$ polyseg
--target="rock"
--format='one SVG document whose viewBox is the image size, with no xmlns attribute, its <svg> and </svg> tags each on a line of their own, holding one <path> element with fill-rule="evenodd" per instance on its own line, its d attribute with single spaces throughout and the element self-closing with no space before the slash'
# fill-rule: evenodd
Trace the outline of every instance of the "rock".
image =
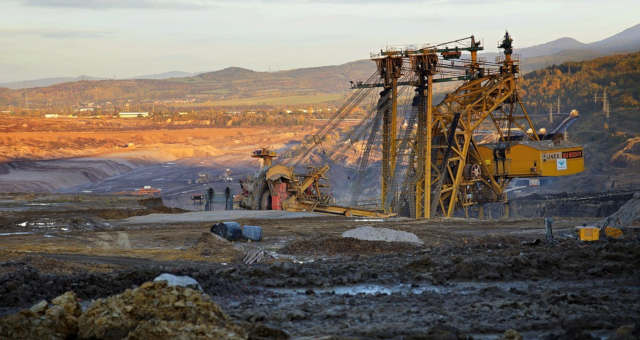
<svg viewBox="0 0 640 340">
<path fill-rule="evenodd" d="M 353 238 L 361 240 L 372 241 L 399 242 L 413 243 L 422 245 L 424 242 L 418 238 L 415 234 L 407 232 L 385 228 L 375 228 L 368 226 L 364 226 L 346 231 L 342 234 L 342 238 Z"/>
<path fill-rule="evenodd" d="M 522 340 L 523 338 L 521 334 L 515 330 L 511 329 L 509 329 L 502 335 L 501 340 Z"/>
<path fill-rule="evenodd" d="M 154 282 L 162 281 L 166 281 L 169 287 L 177 286 L 184 287 L 195 288 L 202 291 L 202 288 L 198 282 L 194 279 L 188 276 L 178 276 L 166 273 L 164 273 L 154 278 Z"/>
<path fill-rule="evenodd" d="M 35 305 L 30 309 L 24 310 L 18 313 L 0 319 L 0 338 L 5 339 L 62 339 L 75 338 L 78 330 L 78 323 L 77 318 L 80 314 L 81 309 L 73 292 L 68 292 L 52 300 L 51 306 L 44 300 Z"/>
<path fill-rule="evenodd" d="M 48 305 L 48 304 L 46 300 L 43 300 L 41 301 L 30 308 L 30 312 L 31 311 L 34 313 L 41 313 L 45 311 L 47 309 Z"/>
<path fill-rule="evenodd" d="M 76 316 L 80 316 L 81 312 L 81 307 L 78 303 L 76 295 L 72 292 L 69 291 L 64 294 L 57 297 L 52 300 L 52 304 L 64 308 L 65 312 L 70 315 Z"/>
</svg>

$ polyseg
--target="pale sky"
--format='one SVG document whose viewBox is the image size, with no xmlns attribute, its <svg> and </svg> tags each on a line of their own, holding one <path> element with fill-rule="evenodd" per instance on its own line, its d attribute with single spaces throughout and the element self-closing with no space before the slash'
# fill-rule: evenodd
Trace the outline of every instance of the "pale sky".
<svg viewBox="0 0 640 340">
<path fill-rule="evenodd" d="M 529 46 L 568 36 L 586 43 L 600 40 L 639 23 L 640 0 L 570 0 L 566 1 L 546 0 L 525 1 L 505 0 L 235 0 L 0 0 L 0 82 L 52 77 L 85 75 L 118 78 L 171 71 L 203 72 L 236 66 L 262 71 L 337 64 L 368 58 L 370 52 L 388 45 L 419 44 L 443 42 L 473 34 L 484 40 L 487 50 L 493 50 L 506 29 L 513 35 L 516 48 Z"/>
</svg>

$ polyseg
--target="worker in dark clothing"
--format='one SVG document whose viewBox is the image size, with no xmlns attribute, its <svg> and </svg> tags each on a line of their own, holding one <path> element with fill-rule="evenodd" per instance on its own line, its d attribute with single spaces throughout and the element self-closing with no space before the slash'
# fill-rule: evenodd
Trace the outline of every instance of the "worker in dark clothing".
<svg viewBox="0 0 640 340">
<path fill-rule="evenodd" d="M 231 193 L 231 189 L 227 186 L 225 190 L 225 210 L 233 210 L 233 198 Z"/>
<path fill-rule="evenodd" d="M 213 201 L 215 194 L 215 193 L 214 189 L 210 187 L 207 191 L 206 193 L 205 210 L 206 211 L 214 211 L 213 205 Z"/>
</svg>

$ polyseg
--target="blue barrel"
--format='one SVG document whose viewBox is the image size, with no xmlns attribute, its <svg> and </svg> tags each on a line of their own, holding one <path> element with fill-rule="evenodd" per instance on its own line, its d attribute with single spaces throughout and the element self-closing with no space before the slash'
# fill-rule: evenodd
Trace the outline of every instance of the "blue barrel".
<svg viewBox="0 0 640 340">
<path fill-rule="evenodd" d="M 222 222 L 225 224 L 226 228 L 226 234 L 225 238 L 230 241 L 234 241 L 242 239 L 243 235 L 242 234 L 242 228 L 239 223 L 235 222 Z"/>
<path fill-rule="evenodd" d="M 242 229 L 242 236 L 247 239 L 254 241 L 260 241 L 262 240 L 263 232 L 261 227 L 257 226 L 244 226 Z"/>
<path fill-rule="evenodd" d="M 239 223 L 235 222 L 222 222 L 213 225 L 211 229 L 211 232 L 216 234 L 230 241 L 235 241 L 243 238 L 242 229 Z"/>
<path fill-rule="evenodd" d="M 238 222 L 232 221 L 226 221 L 221 223 L 225 224 L 228 228 L 230 226 L 240 228 L 241 226 Z"/>
</svg>

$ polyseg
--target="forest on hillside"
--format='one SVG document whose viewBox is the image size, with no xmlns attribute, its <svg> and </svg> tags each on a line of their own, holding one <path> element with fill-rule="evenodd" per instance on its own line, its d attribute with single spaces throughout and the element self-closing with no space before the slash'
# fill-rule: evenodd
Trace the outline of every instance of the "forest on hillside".
<svg viewBox="0 0 640 340">
<path fill-rule="evenodd" d="M 585 147 L 585 172 L 575 176 L 557 179 L 556 185 L 563 190 L 584 190 L 588 188 L 603 190 L 638 185 L 637 172 L 640 167 L 640 106 L 640 52 L 603 57 L 583 62 L 568 62 L 525 74 L 520 83 L 520 94 L 530 113 L 547 113 L 551 104 L 556 113 L 556 100 L 560 97 L 561 111 L 565 113 L 572 109 L 580 110 L 580 119 L 569 129 L 569 139 Z M 606 127 L 603 111 L 602 97 L 605 89 L 610 103 L 611 116 Z M 599 96 L 598 100 L 594 103 L 594 95 Z"/>
<path fill-rule="evenodd" d="M 523 75 L 520 84 L 521 91 L 520 95 L 527 104 L 527 109 L 533 113 L 544 113 L 549 111 L 550 104 L 555 106 L 558 96 L 564 111 L 575 109 L 588 112 L 596 110 L 602 106 L 601 102 L 594 103 L 594 95 L 602 96 L 605 89 L 607 93 L 612 110 L 626 110 L 640 107 L 640 52 L 635 53 L 609 56 L 581 62 L 567 62 L 559 65 L 555 65 Z"/>
</svg>

